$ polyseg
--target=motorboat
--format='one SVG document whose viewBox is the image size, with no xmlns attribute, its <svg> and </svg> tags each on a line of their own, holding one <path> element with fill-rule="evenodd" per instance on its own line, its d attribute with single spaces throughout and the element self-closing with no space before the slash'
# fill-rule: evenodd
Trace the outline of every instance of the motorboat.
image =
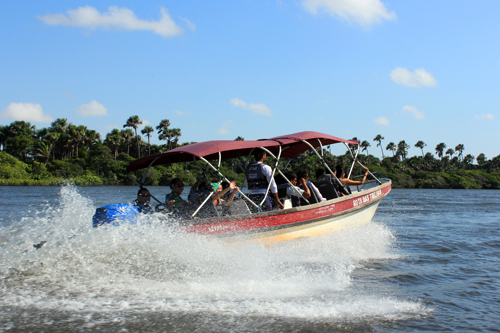
<svg viewBox="0 0 500 333">
<path fill-rule="evenodd" d="M 240 189 L 240 199 L 233 202 L 229 215 L 223 216 L 214 208 L 212 217 L 199 216 L 200 208 L 213 206 L 210 193 L 188 217 L 184 216 L 179 224 L 180 228 L 187 232 L 220 237 L 232 242 L 260 241 L 269 244 L 291 240 L 303 237 L 315 237 L 346 229 L 360 227 L 369 223 L 373 217 L 381 200 L 391 191 L 391 179 L 377 177 L 370 172 L 371 178 L 361 185 L 349 186 L 351 194 L 343 196 L 328 196 L 329 200 L 293 207 L 285 197 L 285 208 L 268 211 L 262 211 L 262 202 L 254 202 Z M 315 154 L 332 177 L 338 181 L 323 155 L 326 146 L 334 144 L 345 144 L 353 159 L 348 178 L 349 178 L 356 162 L 364 167 L 357 158 L 359 153 L 359 143 L 354 140 L 348 140 L 312 131 L 307 131 L 272 138 L 250 141 L 224 140 L 201 142 L 183 146 L 162 153 L 141 158 L 130 162 L 127 168 L 130 176 L 142 188 L 148 169 L 158 165 L 196 161 L 205 172 L 208 168 L 220 179 L 219 184 L 224 181 L 230 182 L 221 171 L 221 162 L 228 159 L 239 160 L 246 158 L 246 167 L 256 149 L 264 150 L 273 160 L 273 174 L 281 176 L 291 186 L 290 180 L 286 179 L 284 172 L 292 159 L 303 152 L 310 151 Z M 136 180 L 131 174 L 139 169 L 145 169 L 142 180 Z M 279 160 L 289 160 L 283 170 L 279 166 Z"/>
</svg>

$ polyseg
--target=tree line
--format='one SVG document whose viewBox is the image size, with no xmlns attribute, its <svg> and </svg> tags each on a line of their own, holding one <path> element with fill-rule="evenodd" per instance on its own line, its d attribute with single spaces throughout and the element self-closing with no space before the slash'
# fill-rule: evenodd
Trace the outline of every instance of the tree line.
<svg viewBox="0 0 500 333">
<path fill-rule="evenodd" d="M 162 119 L 156 127 L 145 125 L 139 133 L 139 126 L 144 123 L 137 114 L 128 118 L 124 123 L 122 129 L 114 128 L 102 138 L 99 133 L 82 125 L 75 125 L 60 117 L 52 122 L 49 127 L 38 129 L 26 121 L 14 121 L 10 125 L 0 126 L 0 142 L 1 148 L 0 183 L 5 185 L 26 184 L 51 185 L 66 179 L 76 179 L 81 185 L 120 184 L 132 184 L 125 171 L 126 165 L 135 158 L 163 152 L 187 144 L 178 142 L 182 134 L 181 128 L 173 128 L 169 119 Z M 402 140 L 397 144 L 391 142 L 383 144 L 384 137 L 379 134 L 372 141 L 381 151 L 382 155 L 381 159 L 369 154 L 370 141 L 354 139 L 359 142 L 362 153 L 359 157 L 362 163 L 383 174 L 390 175 L 396 187 L 435 187 L 431 181 L 423 181 L 428 178 L 436 177 L 438 186 L 446 186 L 468 188 L 498 188 L 493 178 L 487 184 L 462 181 L 462 185 L 450 185 L 449 175 L 464 176 L 466 171 L 475 173 L 476 178 L 496 177 L 500 170 L 500 155 L 489 159 L 482 153 L 475 157 L 470 154 L 465 154 L 465 144 L 458 144 L 453 148 L 441 142 L 436 146 L 433 153 L 423 151 L 427 144 L 420 139 L 413 146 L 421 150 L 421 156 L 408 157 L 409 144 Z M 179 166 L 159 166 L 151 169 L 146 180 L 152 185 L 165 184 L 173 177 L 179 177 L 189 184 L 194 182 L 200 173 L 197 163 L 189 162 Z M 305 152 L 294 158 L 289 166 L 295 170 L 305 167 L 313 176 L 315 170 L 321 167 L 319 159 L 311 152 Z M 242 180 L 244 173 L 235 161 L 224 161 L 223 170 L 234 178 Z M 349 151 L 339 156 L 330 155 L 326 149 L 323 152 L 328 163 L 347 165 L 351 159 Z M 163 144 L 150 144 L 150 138 L 155 134 Z M 239 136 L 234 140 L 245 140 Z M 12 170 L 25 170 L 20 173 Z"/>
</svg>

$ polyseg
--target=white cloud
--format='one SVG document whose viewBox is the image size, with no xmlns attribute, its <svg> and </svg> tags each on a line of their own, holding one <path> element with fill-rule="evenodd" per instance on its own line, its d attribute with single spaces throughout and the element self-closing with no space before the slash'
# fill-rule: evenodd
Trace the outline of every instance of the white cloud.
<svg viewBox="0 0 500 333">
<path fill-rule="evenodd" d="M 93 30 L 100 28 L 108 29 L 112 28 L 120 30 L 144 30 L 151 31 L 165 37 L 179 35 L 183 32 L 182 28 L 175 23 L 171 18 L 167 9 L 161 7 L 161 18 L 157 21 L 138 19 L 133 11 L 125 7 L 121 8 L 117 6 L 110 6 L 107 12 L 100 13 L 95 7 L 88 6 L 67 10 L 65 14 L 61 13 L 57 14 L 49 14 L 37 17 L 48 25 L 57 25 L 86 28 Z"/>
<path fill-rule="evenodd" d="M 322 10 L 333 17 L 338 16 L 348 21 L 353 21 L 364 26 L 369 26 L 375 23 L 379 23 L 383 20 L 391 20 L 396 19 L 396 14 L 393 12 L 388 12 L 383 3 L 379 0 L 303 0 L 302 3 L 305 9 L 315 15 Z"/>
<path fill-rule="evenodd" d="M 390 124 L 389 120 L 385 117 L 381 116 L 383 117 L 380 117 L 376 119 L 375 118 L 375 123 L 385 126 L 389 126 Z"/>
<path fill-rule="evenodd" d="M 236 107 L 242 107 L 242 108 L 250 110 L 255 113 L 268 116 L 273 116 L 272 110 L 269 109 L 265 104 L 255 103 L 248 103 L 244 101 L 237 98 L 234 98 L 230 100 L 231 104 Z"/>
<path fill-rule="evenodd" d="M 0 113 L 0 117 L 3 118 L 26 121 L 31 121 L 45 123 L 49 123 L 53 121 L 53 118 L 49 115 L 44 113 L 40 104 L 30 103 L 11 103 Z"/>
<path fill-rule="evenodd" d="M 107 115 L 107 109 L 101 104 L 94 100 L 93 100 L 89 103 L 80 105 L 76 110 L 78 114 L 86 117 L 99 116 Z"/>
<path fill-rule="evenodd" d="M 197 30 L 197 26 L 189 20 L 190 19 L 180 17 L 180 19 L 184 21 L 191 31 L 195 31 Z"/>
<path fill-rule="evenodd" d="M 483 119 L 494 120 L 494 116 L 491 114 L 484 114 L 480 115 L 476 115 L 475 117 L 481 119 Z"/>
<path fill-rule="evenodd" d="M 431 73 L 428 72 L 423 68 L 416 69 L 414 73 L 405 68 L 398 67 L 391 72 L 390 76 L 393 81 L 398 84 L 410 87 L 435 86 L 438 84 L 436 80 Z"/>
<path fill-rule="evenodd" d="M 142 125 L 143 127 L 147 126 L 151 126 L 153 124 L 149 121 L 144 119 L 142 121 Z"/>
<path fill-rule="evenodd" d="M 226 122 L 221 125 L 221 126 L 222 127 L 217 130 L 219 134 L 223 134 L 222 135 L 230 133 L 229 132 L 229 128 L 228 130 L 229 125 L 234 121 L 231 120 L 227 122 Z"/>
<path fill-rule="evenodd" d="M 423 119 L 425 116 L 425 114 L 419 111 L 416 107 L 407 105 L 406 105 L 401 109 L 407 111 L 408 111 L 414 115 L 416 119 Z"/>
<path fill-rule="evenodd" d="M 183 116 L 184 115 L 189 115 L 189 112 L 179 110 L 175 110 L 174 112 L 179 115 Z"/>
</svg>

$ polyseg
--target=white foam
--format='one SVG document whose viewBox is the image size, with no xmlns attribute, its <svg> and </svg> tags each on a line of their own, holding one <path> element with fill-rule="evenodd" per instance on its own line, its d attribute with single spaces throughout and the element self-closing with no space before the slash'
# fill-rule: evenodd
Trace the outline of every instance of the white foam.
<svg viewBox="0 0 500 333">
<path fill-rule="evenodd" d="M 90 199 L 81 196 L 74 186 L 61 187 L 60 205 L 47 206 L 32 218 L 26 218 L 18 224 L 3 229 L 0 274 L 2 282 L 0 305 L 66 310 L 75 313 L 93 311 L 101 313 L 121 311 L 204 311 L 237 315 L 255 315 L 317 319 L 335 318 L 345 320 L 369 317 L 379 317 L 399 319 L 428 312 L 418 301 L 399 300 L 376 288 L 367 288 L 353 282 L 353 273 L 368 262 L 383 259 L 395 260 L 399 257 L 393 246 L 395 239 L 390 230 L 379 224 L 372 223 L 365 227 L 336 233 L 324 237 L 296 240 L 269 248 L 261 244 L 229 245 L 220 240 L 193 234 L 185 234 L 175 227 L 175 221 L 162 221 L 155 217 L 144 218 L 139 225 L 93 229 L 90 222 L 95 209 Z M 32 247 L 41 240 L 48 241 L 39 251 Z"/>
</svg>

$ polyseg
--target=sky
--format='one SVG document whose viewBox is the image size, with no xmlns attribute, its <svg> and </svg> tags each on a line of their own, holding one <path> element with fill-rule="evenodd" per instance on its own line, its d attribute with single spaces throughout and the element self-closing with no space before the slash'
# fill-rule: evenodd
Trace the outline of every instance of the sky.
<svg viewBox="0 0 500 333">
<path fill-rule="evenodd" d="M 102 138 L 114 128 L 122 129 L 129 116 L 138 115 L 145 125 L 156 127 L 162 119 L 169 119 L 172 127 L 182 129 L 181 142 L 216 140 L 232 140 L 239 136 L 252 140 L 303 131 L 316 131 L 348 139 L 355 137 L 370 142 L 369 153 L 380 157 L 382 152 L 373 140 L 379 134 L 384 137 L 383 146 L 404 140 L 410 145 L 409 156 L 422 154 L 414 145 L 420 139 L 427 144 L 423 151 L 434 153 L 437 143 L 444 142 L 450 149 L 461 143 L 466 147 L 463 155 L 484 153 L 489 160 L 500 154 L 500 0 L 392 0 L 236 0 L 194 1 L 190 0 L 96 1 L 24 0 L 0 2 L 0 125 L 7 125 L 16 120 L 28 121 L 38 128 L 47 127 L 57 118 L 66 118 L 75 125 L 84 125 L 101 133 Z M 151 143 L 160 143 L 155 134 Z"/>
</svg>

